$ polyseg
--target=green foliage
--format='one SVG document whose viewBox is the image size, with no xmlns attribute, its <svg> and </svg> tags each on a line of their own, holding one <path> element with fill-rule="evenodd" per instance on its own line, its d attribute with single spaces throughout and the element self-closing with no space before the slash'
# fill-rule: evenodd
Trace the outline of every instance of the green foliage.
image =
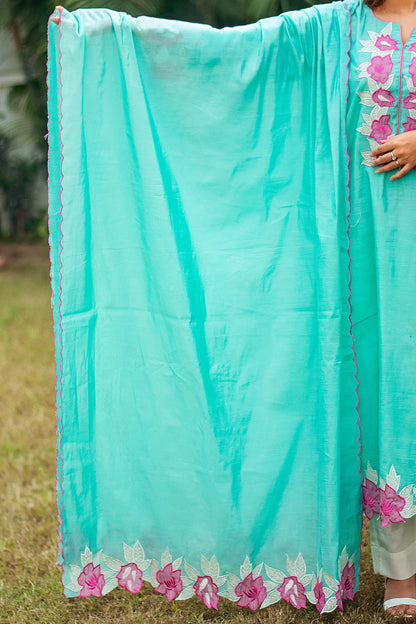
<svg viewBox="0 0 416 624">
<path fill-rule="evenodd" d="M 13 238 L 22 238 L 25 234 L 38 230 L 39 226 L 32 210 L 33 186 L 37 169 L 37 164 L 28 160 L 11 156 L 10 152 L 11 140 L 7 135 L 0 133 L 0 161 L 2 165 L 0 169 L 0 193 L 1 197 L 0 230 L 1 237 L 9 236 Z"/>
</svg>

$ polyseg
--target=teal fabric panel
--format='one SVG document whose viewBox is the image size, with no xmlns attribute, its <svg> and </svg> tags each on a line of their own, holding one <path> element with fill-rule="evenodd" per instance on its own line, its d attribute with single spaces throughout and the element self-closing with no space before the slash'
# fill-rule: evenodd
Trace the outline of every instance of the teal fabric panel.
<svg viewBox="0 0 416 624">
<path fill-rule="evenodd" d="M 401 522 L 415 515 L 414 485 L 416 481 L 416 464 L 415 427 L 416 397 L 414 385 L 416 320 L 414 305 L 416 297 L 416 283 L 414 198 L 416 190 L 416 171 L 412 170 L 400 179 L 390 180 L 391 173 L 376 174 L 370 165 L 369 152 L 383 139 L 416 128 L 416 104 L 411 104 L 416 90 L 412 79 L 411 66 L 416 53 L 416 30 L 403 46 L 399 24 L 379 20 L 363 2 L 349 2 L 351 14 L 352 42 L 350 53 L 350 94 L 347 110 L 347 130 L 350 157 L 351 223 L 352 316 L 358 368 L 362 438 L 362 455 L 364 479 L 364 511 L 369 518 L 385 526 L 391 522 Z M 381 58 L 388 70 L 384 75 L 373 71 L 374 63 Z M 389 106 L 377 106 L 378 99 L 376 93 L 380 93 Z"/>
<path fill-rule="evenodd" d="M 170 599 L 197 595 L 211 608 L 221 595 L 253 610 L 283 599 L 300 608 L 313 601 L 320 612 L 333 610 L 358 589 L 361 489 L 357 385 L 350 317 L 348 162 L 345 119 L 348 95 L 349 12 L 341 1 L 233 28 L 215 29 L 204 25 L 128 15 L 103 9 L 62 12 L 60 25 L 49 23 L 49 195 L 51 262 L 57 374 L 57 491 L 61 542 L 59 556 L 66 596 L 103 595 L 118 585 L 139 592 L 142 577 Z"/>
</svg>

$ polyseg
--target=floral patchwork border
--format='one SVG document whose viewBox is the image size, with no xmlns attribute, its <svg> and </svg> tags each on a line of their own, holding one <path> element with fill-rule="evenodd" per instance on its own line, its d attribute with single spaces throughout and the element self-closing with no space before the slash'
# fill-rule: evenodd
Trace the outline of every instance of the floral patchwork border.
<svg viewBox="0 0 416 624">
<path fill-rule="evenodd" d="M 363 510 L 368 519 L 372 519 L 377 513 L 381 521 L 381 526 L 384 527 L 391 523 L 402 522 L 416 514 L 415 498 L 416 494 L 416 489 L 413 483 L 404 487 L 399 491 L 401 478 L 397 474 L 393 464 L 391 467 L 385 481 L 379 478 L 377 471 L 372 468 L 368 461 L 366 473 L 366 477 L 362 486 L 363 494 Z"/>
<path fill-rule="evenodd" d="M 358 130 L 362 134 L 368 137 L 370 151 L 362 153 L 363 159 L 362 164 L 370 167 L 373 160 L 370 152 L 380 143 L 382 139 L 386 139 L 393 135 L 393 129 L 390 124 L 390 116 L 389 109 L 396 105 L 396 99 L 391 90 L 395 74 L 391 73 L 393 69 L 392 53 L 399 50 L 399 42 L 391 37 L 392 23 L 387 23 L 380 33 L 368 30 L 369 39 L 361 41 L 362 47 L 359 53 L 367 53 L 371 54 L 370 60 L 362 62 L 358 67 L 359 78 L 367 78 L 369 91 L 358 92 L 362 105 L 372 109 L 369 113 L 362 112 L 364 123 Z M 405 75 L 405 80 L 408 91 L 408 95 L 402 99 L 402 107 L 407 110 L 407 121 L 403 123 L 404 131 L 416 130 L 416 45 L 414 41 L 409 47 L 412 59 L 408 69 L 410 76 Z"/>
<path fill-rule="evenodd" d="M 306 607 L 307 601 L 315 605 L 320 614 L 343 608 L 343 600 L 353 599 L 356 582 L 355 554 L 349 558 L 345 547 L 339 557 L 338 564 L 339 579 L 332 577 L 317 566 L 316 573 L 307 573 L 305 562 L 300 552 L 295 562 L 287 555 L 286 573 L 261 563 L 254 568 L 247 555 L 240 569 L 240 577 L 230 573 L 220 575 L 220 567 L 215 555 L 209 560 L 201 554 L 201 567 L 198 571 L 180 557 L 173 561 L 168 548 L 162 553 L 160 561 L 153 559 L 146 559 L 144 549 L 138 540 L 133 547 L 123 543 L 124 561 L 105 555 L 102 550 L 93 555 L 87 546 L 80 557 L 82 566 L 69 565 L 71 580 L 64 588 L 78 596 L 102 596 L 119 586 L 132 593 L 141 593 L 143 580 L 148 580 L 157 592 L 165 595 L 169 601 L 188 599 L 195 595 L 209 608 L 217 609 L 220 596 L 254 611 L 278 602 L 282 599 L 298 609 Z"/>
</svg>

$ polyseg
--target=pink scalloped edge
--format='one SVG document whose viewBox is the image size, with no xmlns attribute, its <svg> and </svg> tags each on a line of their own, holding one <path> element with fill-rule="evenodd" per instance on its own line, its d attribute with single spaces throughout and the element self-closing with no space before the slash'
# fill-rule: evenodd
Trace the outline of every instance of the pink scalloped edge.
<svg viewBox="0 0 416 624">
<path fill-rule="evenodd" d="M 352 340 L 353 359 L 355 366 L 355 371 L 354 375 L 357 383 L 356 385 L 357 403 L 356 407 L 357 413 L 357 423 L 359 431 L 358 441 L 359 445 L 358 455 L 360 464 L 359 467 L 359 473 L 361 477 L 361 488 L 364 480 L 362 469 L 362 445 L 361 441 L 362 433 L 360 421 L 361 417 L 359 409 L 360 399 L 359 390 L 358 365 L 356 360 L 355 341 L 353 334 L 352 309 L 351 296 L 352 298 L 352 290 L 351 286 L 352 280 L 351 262 L 352 262 L 350 250 L 351 246 L 350 227 L 350 215 L 351 211 L 350 192 L 350 174 L 349 163 L 350 165 L 348 138 L 347 131 L 345 130 L 346 143 L 347 147 L 346 151 L 347 163 L 347 202 L 348 206 L 347 221 L 348 222 L 347 233 L 349 243 L 348 250 L 349 263 L 348 268 L 350 277 L 348 285 L 349 291 L 349 295 L 348 299 L 350 308 L 349 321 L 350 319 L 350 333 Z M 349 85 L 349 78 L 350 72 L 349 67 L 350 61 L 351 39 L 351 12 L 346 3 L 347 2 L 343 2 L 344 7 L 349 16 L 348 26 L 349 24 L 348 36 L 349 46 L 347 52 L 347 61 L 346 65 L 347 71 L 347 94 L 346 98 L 348 102 L 350 92 Z M 360 570 L 360 564 L 362 553 L 362 533 L 365 522 L 363 513 L 362 516 L 361 529 L 360 550 L 358 564 Z"/>
<path fill-rule="evenodd" d="M 56 391 L 57 403 L 56 426 L 56 435 L 59 442 L 59 450 L 57 447 L 56 460 L 56 481 L 55 485 L 58 516 L 59 549 L 61 550 L 63 561 L 60 565 L 61 569 L 61 583 L 65 598 L 63 578 L 64 570 L 64 550 L 62 526 L 63 520 L 63 485 L 64 479 L 62 461 L 63 454 L 62 443 L 62 432 L 63 428 L 62 413 L 62 380 L 63 374 L 62 361 L 63 343 L 62 314 L 61 310 L 62 304 L 62 252 L 63 248 L 62 244 L 63 234 L 62 230 L 63 208 L 62 198 L 63 184 L 63 162 L 62 127 L 62 66 L 61 61 L 62 57 L 61 44 L 62 33 L 61 30 L 61 22 L 62 8 L 59 13 L 59 38 L 58 42 L 59 56 L 60 110 L 60 140 L 61 146 L 60 153 L 61 157 L 60 172 L 61 173 L 59 198 L 60 208 L 60 217 L 59 266 L 59 293 L 58 298 L 59 302 L 58 311 L 59 316 L 60 348 L 59 377 L 56 374 Z M 48 240 L 49 246 L 50 280 L 52 295 L 52 304 L 54 307 L 55 295 L 52 276 L 53 266 L 51 248 L 50 209 L 50 195 L 48 191 Z M 49 97 L 50 97 L 49 62 L 49 40 L 47 50 L 48 51 L 47 64 L 47 94 L 48 112 L 50 104 Z M 50 170 L 50 143 L 48 149 L 48 174 Z M 58 478 L 58 459 L 60 459 L 61 465 L 60 472 Z M 48 18 L 48 34 L 49 32 L 49 23 L 55 12 Z M 49 115 L 48 115 L 48 138 L 50 130 Z"/>
</svg>

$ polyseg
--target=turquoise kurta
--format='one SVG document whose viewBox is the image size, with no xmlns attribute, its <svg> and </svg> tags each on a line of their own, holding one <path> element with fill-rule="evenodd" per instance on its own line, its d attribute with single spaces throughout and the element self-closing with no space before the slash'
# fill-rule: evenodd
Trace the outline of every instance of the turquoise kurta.
<svg viewBox="0 0 416 624">
<path fill-rule="evenodd" d="M 358 369 L 363 452 L 364 492 L 364 510 L 369 518 L 376 516 L 383 526 L 409 518 L 415 514 L 413 485 L 416 481 L 416 452 L 414 427 L 416 408 L 415 374 L 416 352 L 416 318 L 414 312 L 416 297 L 416 221 L 415 217 L 416 171 L 412 170 L 401 179 L 390 181 L 393 172 L 376 174 L 369 152 L 384 139 L 416 128 L 416 29 L 403 46 L 399 24 L 380 21 L 364 3 L 354 3 L 351 7 L 352 46 L 350 52 L 350 93 L 347 121 L 350 161 L 352 288 L 352 314 Z"/>
<path fill-rule="evenodd" d="M 220 29 L 177 21 L 133 17 L 103 9 L 62 12 L 60 25 L 49 24 L 49 215 L 57 377 L 57 493 L 61 540 L 59 556 L 65 596 L 100 596 L 119 586 L 138 593 L 145 579 L 170 600 L 196 596 L 215 609 L 221 596 L 254 610 L 285 599 L 298 609 L 312 601 L 320 613 L 340 608 L 358 589 L 361 515 L 362 459 L 370 462 L 364 510 L 393 522 L 414 511 L 411 489 L 398 495 L 392 464 L 401 476 L 400 487 L 411 484 L 414 458 L 403 430 L 404 449 L 397 450 L 395 418 L 411 419 L 412 337 L 411 293 L 416 292 L 411 252 L 412 226 L 410 203 L 415 173 L 392 184 L 361 163 L 360 151 L 368 151 L 368 137 L 358 130 L 364 108 L 356 94 L 357 64 L 370 61 L 371 53 L 362 54 L 359 40 L 370 38 L 366 29 L 384 27 L 356 0 L 291 12 L 246 26 Z M 388 123 L 383 118 L 374 129 L 378 137 Z M 377 481 L 390 471 L 389 489 Z M 412 61 L 408 44 L 404 63 Z M 407 507 L 398 511 L 405 494 Z"/>
</svg>

